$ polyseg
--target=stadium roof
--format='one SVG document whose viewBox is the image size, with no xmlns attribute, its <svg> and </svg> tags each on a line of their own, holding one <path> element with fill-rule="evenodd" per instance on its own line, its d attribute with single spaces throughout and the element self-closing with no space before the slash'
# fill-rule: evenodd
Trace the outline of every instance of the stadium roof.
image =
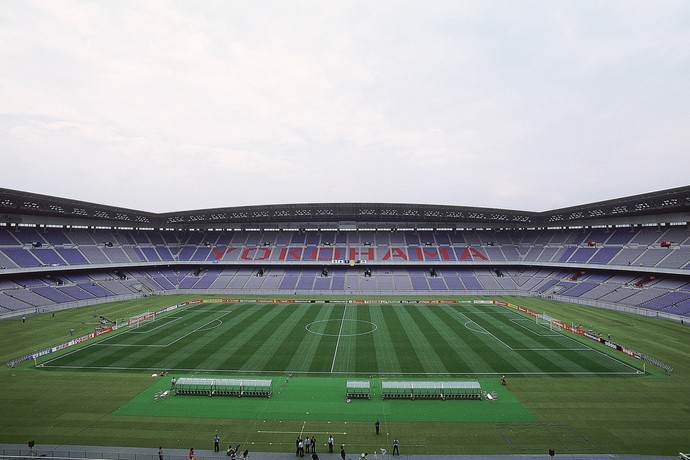
<svg viewBox="0 0 690 460">
<path fill-rule="evenodd" d="M 541 212 L 444 205 L 374 203 L 334 203 L 246 206 L 161 213 L 154 213 L 38 194 L 8 189 L 0 188 L 0 223 L 11 225 L 57 225 L 72 226 L 188 229 L 193 228 L 278 228 L 311 227 L 325 229 L 404 228 L 522 228 L 657 224 L 662 223 L 687 223 L 690 219 L 690 186 L 659 191 Z"/>
</svg>

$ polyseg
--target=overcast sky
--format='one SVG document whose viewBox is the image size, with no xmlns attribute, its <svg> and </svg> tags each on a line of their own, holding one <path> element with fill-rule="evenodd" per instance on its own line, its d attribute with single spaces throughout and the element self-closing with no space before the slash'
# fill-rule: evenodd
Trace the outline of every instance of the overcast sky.
<svg viewBox="0 0 690 460">
<path fill-rule="evenodd" d="M 690 184 L 690 4 L 687 0 L 621 1 L 431 1 L 288 1 L 24 1 L 5 1 L 0 6 L 0 187 L 155 212 L 235 206 L 294 203 L 359 202 L 442 204 L 542 211 Z"/>
</svg>

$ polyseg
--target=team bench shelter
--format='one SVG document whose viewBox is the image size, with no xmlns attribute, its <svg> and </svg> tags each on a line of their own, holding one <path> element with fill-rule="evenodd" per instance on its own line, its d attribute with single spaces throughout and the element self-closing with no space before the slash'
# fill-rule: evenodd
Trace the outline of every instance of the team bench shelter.
<svg viewBox="0 0 690 460">
<path fill-rule="evenodd" d="M 230 379 L 208 378 L 185 378 L 183 377 L 175 380 L 172 384 L 172 389 L 175 395 L 234 396 L 247 396 L 270 397 L 272 393 L 272 380 L 254 379 Z"/>
<path fill-rule="evenodd" d="M 370 381 L 347 381 L 346 388 L 346 399 L 370 399 Z"/>
<path fill-rule="evenodd" d="M 475 381 L 382 381 L 382 399 L 482 399 L 481 385 Z"/>
</svg>

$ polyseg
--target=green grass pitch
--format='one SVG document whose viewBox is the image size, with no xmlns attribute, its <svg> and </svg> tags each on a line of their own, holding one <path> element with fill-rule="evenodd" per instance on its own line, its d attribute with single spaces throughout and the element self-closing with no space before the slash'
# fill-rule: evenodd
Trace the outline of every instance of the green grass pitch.
<svg viewBox="0 0 690 460">
<path fill-rule="evenodd" d="M 608 354 L 601 353 L 586 344 L 506 308 L 497 305 L 355 304 L 202 303 L 181 308 L 135 328 L 129 328 L 57 358 L 42 360 L 43 367 L 64 367 L 80 369 L 167 370 L 194 372 L 353 375 L 375 375 L 431 376 L 505 374 L 637 374 L 638 370 Z"/>
<path fill-rule="evenodd" d="M 676 369 L 670 377 L 647 365 L 645 373 L 641 362 L 589 340 L 556 331 L 504 307 L 465 302 L 457 304 L 203 303 L 178 309 L 136 328 L 127 328 L 38 360 L 39 368 L 30 363 L 0 371 L 3 390 L 0 394 L 0 442 L 36 442 L 64 444 L 189 447 L 203 448 L 217 429 L 224 441 L 240 443 L 255 451 L 291 451 L 297 434 L 315 434 L 322 443 L 330 433 L 355 451 L 390 447 L 393 435 L 401 439 L 403 453 L 542 453 L 551 448 L 564 453 L 633 453 L 674 455 L 688 447 L 690 402 L 687 380 L 690 369 L 686 327 L 655 319 L 536 298 L 500 298 L 609 335 L 620 344 L 662 360 Z M 116 303 L 30 317 L 26 320 L 0 322 L 1 356 L 6 360 L 67 340 L 71 326 L 77 335 L 93 330 L 99 317 L 124 318 L 180 302 L 184 297 L 171 296 Z M 164 370 L 178 376 L 255 376 L 274 379 L 273 398 L 250 398 L 174 396 L 155 403 L 152 394 L 169 386 L 169 379 L 152 378 L 150 374 Z M 381 400 L 379 393 L 381 379 L 467 380 L 477 379 L 485 390 L 498 392 L 498 401 Z M 345 382 L 349 378 L 370 379 L 374 393 L 371 400 L 344 401 Z M 374 419 L 382 419 L 384 437 L 372 435 Z M 500 374 L 508 376 L 508 386 L 499 385 Z"/>
</svg>

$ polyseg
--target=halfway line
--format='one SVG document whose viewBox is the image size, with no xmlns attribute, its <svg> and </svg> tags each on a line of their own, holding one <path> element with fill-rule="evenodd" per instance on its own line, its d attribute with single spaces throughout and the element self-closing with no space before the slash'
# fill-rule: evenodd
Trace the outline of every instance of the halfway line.
<svg viewBox="0 0 690 460">
<path fill-rule="evenodd" d="M 342 331 L 344 323 L 347 306 L 346 304 L 345 306 L 343 314 L 343 315 L 341 319 L 341 323 L 335 348 L 333 358 L 331 369 L 331 373 L 335 372 L 334 371 L 335 363 L 340 339 L 342 335 Z"/>
</svg>

